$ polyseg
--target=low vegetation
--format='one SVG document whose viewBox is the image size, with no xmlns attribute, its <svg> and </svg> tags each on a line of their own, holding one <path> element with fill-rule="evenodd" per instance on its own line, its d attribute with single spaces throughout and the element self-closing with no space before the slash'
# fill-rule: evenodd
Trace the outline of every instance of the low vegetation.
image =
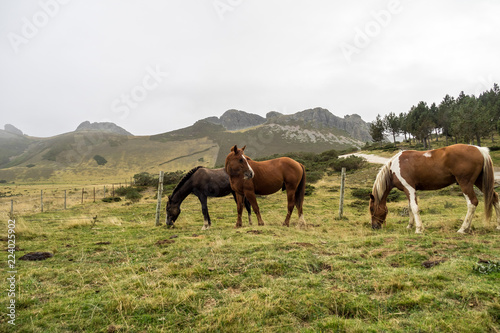
<svg viewBox="0 0 500 333">
<path fill-rule="evenodd" d="M 496 332 L 500 330 L 500 306 L 498 262 L 500 258 L 500 235 L 493 222 L 483 222 L 481 204 L 476 212 L 471 234 L 461 235 L 456 232 L 466 211 L 466 204 L 456 185 L 441 191 L 418 193 L 425 229 L 423 236 L 407 230 L 406 199 L 389 202 L 388 222 L 382 230 L 374 231 L 370 228 L 366 196 L 372 185 L 379 166 L 363 164 L 360 168 L 347 174 L 344 218 L 338 219 L 340 175 L 332 168 L 314 184 L 315 190 L 303 203 L 308 228 L 299 228 L 295 214 L 289 229 L 281 226 L 286 213 L 284 192 L 257 198 L 266 224 L 235 229 L 236 205 L 230 197 L 208 199 L 213 228 L 202 232 L 203 219 L 197 198 L 190 195 L 182 205 L 182 212 L 173 229 L 155 226 L 155 190 L 151 187 L 144 190 L 140 201 L 132 204 L 128 201 L 87 203 L 64 210 L 40 213 L 26 213 L 16 216 L 16 258 L 31 252 L 50 252 L 54 256 L 43 261 L 17 261 L 18 285 L 16 330 L 22 332 L 177 332 L 276 332 L 374 332 L 385 331 L 408 332 Z M 0 321 L 1 331 L 9 329 L 5 315 Z M 316 171 L 330 165 L 318 159 Z M 0 295 L 1 304 L 6 304 L 7 292 Z M 5 222 L 8 218 L 2 209 L 1 216 Z"/>
</svg>

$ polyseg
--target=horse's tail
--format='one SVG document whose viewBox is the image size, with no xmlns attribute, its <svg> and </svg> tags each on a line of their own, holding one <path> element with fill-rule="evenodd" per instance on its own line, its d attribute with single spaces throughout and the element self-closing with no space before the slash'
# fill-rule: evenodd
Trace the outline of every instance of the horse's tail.
<svg viewBox="0 0 500 333">
<path fill-rule="evenodd" d="M 494 189 L 494 174 L 493 163 L 489 154 L 489 149 L 484 147 L 479 147 L 480 152 L 482 153 L 484 162 L 483 163 L 482 189 L 484 197 L 485 211 L 485 217 L 488 222 L 491 217 L 493 204 L 495 204 L 498 199 Z"/>
<path fill-rule="evenodd" d="M 303 203 L 305 195 L 306 181 L 306 174 L 304 165 L 300 164 L 301 167 L 303 172 L 302 173 L 302 177 L 298 186 L 295 193 L 295 204 L 298 209 L 301 210 L 302 208 Z"/>
</svg>

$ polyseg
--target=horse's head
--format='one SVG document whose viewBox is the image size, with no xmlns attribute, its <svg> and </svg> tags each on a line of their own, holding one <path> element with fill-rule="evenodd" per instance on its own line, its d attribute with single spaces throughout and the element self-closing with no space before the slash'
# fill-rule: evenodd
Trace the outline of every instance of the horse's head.
<svg viewBox="0 0 500 333">
<path fill-rule="evenodd" d="M 169 195 L 166 208 L 166 224 L 169 228 L 174 226 L 174 224 L 181 212 L 180 205 L 178 204 L 173 204 L 171 200 L 171 197 Z"/>
<path fill-rule="evenodd" d="M 240 149 L 236 145 L 231 148 L 231 151 L 226 158 L 225 165 L 225 169 L 228 175 L 232 178 L 237 178 L 242 176 L 245 179 L 250 179 L 254 177 L 254 172 L 250 166 L 248 162 L 248 158 L 244 155 L 244 151 L 246 146 Z"/>
<path fill-rule="evenodd" d="M 371 218 L 371 224 L 373 229 L 380 229 L 385 222 L 388 211 L 387 207 L 385 203 L 380 202 L 380 200 L 376 200 L 378 201 L 377 204 L 373 194 L 370 194 L 370 198 L 369 207 Z"/>
</svg>

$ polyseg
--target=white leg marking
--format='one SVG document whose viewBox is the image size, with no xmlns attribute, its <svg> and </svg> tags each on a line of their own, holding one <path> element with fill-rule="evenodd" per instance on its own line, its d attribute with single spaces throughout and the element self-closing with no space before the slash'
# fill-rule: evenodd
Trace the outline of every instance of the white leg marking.
<svg viewBox="0 0 500 333">
<path fill-rule="evenodd" d="M 461 227 L 458 231 L 458 233 L 465 233 L 469 231 L 471 224 L 476 208 L 476 206 L 472 204 L 471 200 L 469 198 L 465 193 L 464 196 L 467 202 L 467 206 L 468 210 L 465 218 L 463 223 Z"/>
<path fill-rule="evenodd" d="M 494 205 L 495 210 L 497 219 L 497 228 L 495 229 L 500 230 L 500 201 L 497 201 Z"/>
<path fill-rule="evenodd" d="M 208 220 L 204 220 L 204 225 L 201 230 L 208 230 L 210 227 L 209 223 L 208 225 Z"/>
<path fill-rule="evenodd" d="M 413 215 L 413 219 L 416 226 L 416 233 L 422 233 L 423 229 L 424 229 L 422 223 L 418 210 L 418 206 L 416 200 L 416 192 L 414 188 L 408 184 L 408 182 L 402 177 L 401 172 L 400 164 L 399 160 L 402 153 L 402 152 L 396 155 L 391 164 L 391 170 L 400 181 L 405 188 L 409 194 L 409 206 L 410 224 L 413 225 L 412 220 L 412 213 Z"/>
<path fill-rule="evenodd" d="M 303 214 L 302 213 L 299 217 L 299 225 L 306 226 L 306 222 Z"/>
</svg>

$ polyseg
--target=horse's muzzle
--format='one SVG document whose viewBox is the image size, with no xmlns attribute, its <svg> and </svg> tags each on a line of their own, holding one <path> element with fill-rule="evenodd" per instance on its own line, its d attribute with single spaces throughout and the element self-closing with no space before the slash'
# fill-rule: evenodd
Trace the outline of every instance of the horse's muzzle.
<svg viewBox="0 0 500 333">
<path fill-rule="evenodd" d="M 248 170 L 244 172 L 244 178 L 245 180 L 252 179 L 254 176 L 254 172 L 252 170 Z"/>
<path fill-rule="evenodd" d="M 174 221 L 170 218 L 167 217 L 166 220 L 166 226 L 169 228 L 174 227 Z"/>
</svg>

